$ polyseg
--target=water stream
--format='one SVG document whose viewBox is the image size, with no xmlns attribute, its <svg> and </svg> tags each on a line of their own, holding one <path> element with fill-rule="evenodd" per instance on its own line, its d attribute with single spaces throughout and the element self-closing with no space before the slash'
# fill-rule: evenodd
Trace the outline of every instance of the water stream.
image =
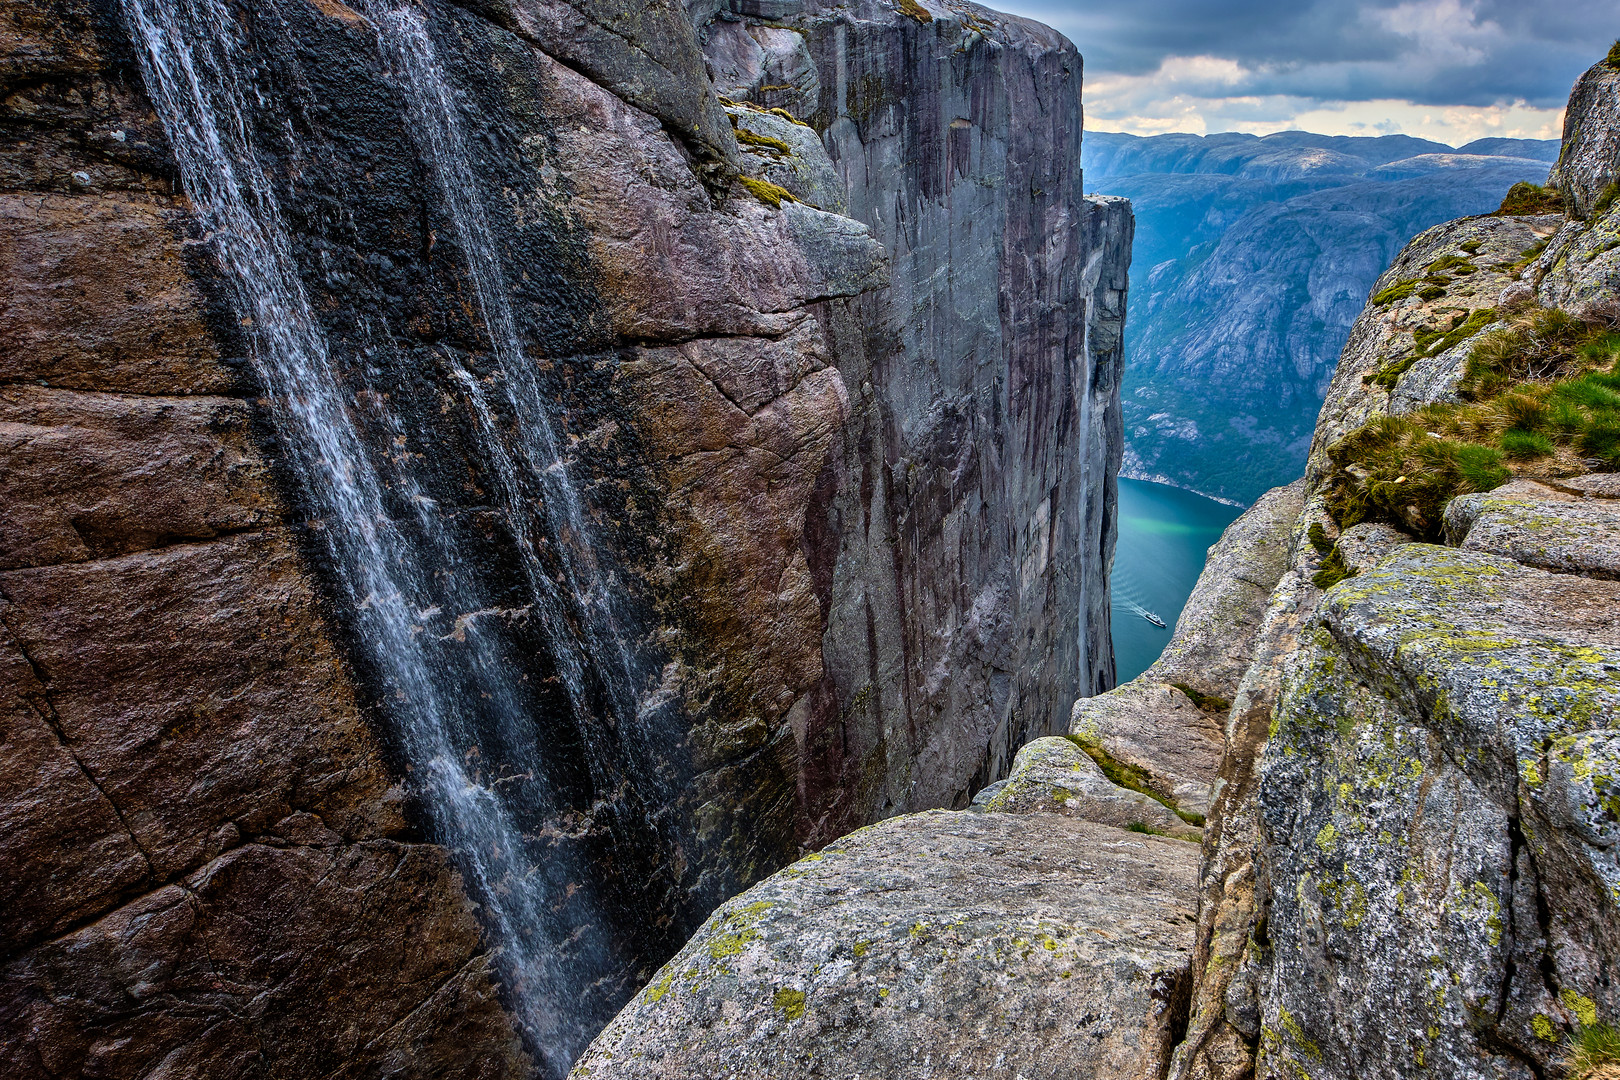
<svg viewBox="0 0 1620 1080">
<path fill-rule="evenodd" d="M 201 213 L 251 340 L 251 360 L 342 594 L 352 640 L 378 689 L 435 838 L 451 847 L 476 899 L 508 999 L 545 1074 L 561 1075 L 604 1017 L 581 1005 L 612 965 L 604 919 L 579 919 L 594 907 L 588 868 L 570 864 L 560 847 L 535 845 L 534 824 L 567 810 L 548 778 L 549 755 L 531 715 L 534 699 L 502 645 L 507 627 L 537 625 L 570 705 L 596 792 L 609 792 L 632 776 L 656 805 L 674 805 L 659 789 L 673 782 L 661 761 L 669 735 L 637 702 L 646 681 L 615 604 L 623 591 L 600 553 L 520 335 L 463 131 L 462 110 L 441 69 L 427 24 L 417 7 L 378 1 L 366 5 L 389 76 L 398 86 L 421 157 L 429 163 L 468 272 L 494 360 L 494 374 L 475 375 L 449 351 L 440 357 L 474 421 L 477 446 L 527 594 L 522 605 L 496 599 L 480 581 L 408 456 L 377 452 L 374 414 L 391 387 L 370 384 L 389 369 L 367 357 L 335 357 L 300 272 L 284 207 L 254 139 L 266 111 L 241 26 L 225 0 L 121 0 L 147 86 L 172 145 L 184 189 Z M 381 356 L 396 348 L 386 327 L 371 327 L 366 348 Z M 289 119 L 284 141 L 298 145 Z"/>
</svg>

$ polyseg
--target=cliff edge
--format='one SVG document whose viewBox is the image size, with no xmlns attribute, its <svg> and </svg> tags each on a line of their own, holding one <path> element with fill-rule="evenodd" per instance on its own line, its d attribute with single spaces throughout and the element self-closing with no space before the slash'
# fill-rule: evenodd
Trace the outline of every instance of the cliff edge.
<svg viewBox="0 0 1620 1080">
<path fill-rule="evenodd" d="M 1384 1076 L 1525 1077 L 1612 1075 L 1620 964 L 1620 551 L 1620 202 L 1615 196 L 1616 60 L 1586 73 L 1573 93 L 1555 186 L 1514 188 L 1498 213 L 1444 224 L 1414 239 L 1378 282 L 1350 337 L 1317 429 L 1308 476 L 1259 500 L 1217 544 L 1164 658 L 1133 683 L 1075 704 L 1071 736 L 1026 744 L 1008 780 L 983 791 L 970 811 L 904 817 L 852 835 L 725 906 L 591 1047 L 576 1076 L 691 1075 L 720 1065 L 739 1075 L 813 1074 L 826 1063 L 905 1077 L 960 1071 L 1221 1080 Z M 1202 832 L 1196 875 L 1184 839 Z M 894 890 L 871 865 L 895 866 Z"/>
</svg>

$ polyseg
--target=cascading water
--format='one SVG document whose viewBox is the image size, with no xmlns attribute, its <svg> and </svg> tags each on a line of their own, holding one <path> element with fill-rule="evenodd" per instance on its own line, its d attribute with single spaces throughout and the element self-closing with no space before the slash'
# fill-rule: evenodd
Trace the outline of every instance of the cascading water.
<svg viewBox="0 0 1620 1080">
<path fill-rule="evenodd" d="M 569 707 L 598 808 L 633 780 L 655 808 L 673 806 L 671 772 L 662 762 L 670 735 L 637 701 L 645 682 L 615 606 L 621 590 L 599 552 L 520 336 L 466 146 L 460 108 L 441 70 L 423 15 L 411 6 L 376 2 L 367 6 L 386 66 L 403 97 L 411 131 L 433 174 L 468 275 L 494 359 L 494 373 L 475 374 L 448 349 L 438 357 L 473 419 L 476 443 L 522 584 L 523 604 L 500 601 L 481 582 L 408 455 L 376 448 L 399 422 L 375 402 L 386 399 L 385 360 L 397 350 L 388 327 L 367 327 L 363 356 L 337 356 L 308 293 L 276 180 L 262 168 L 255 133 L 267 110 L 263 90 L 253 82 L 241 24 L 226 0 L 122 0 L 150 95 L 164 123 L 186 191 L 202 214 L 250 339 L 253 365 L 341 593 L 353 647 L 376 687 L 437 838 L 452 848 L 477 900 L 509 1000 L 545 1073 L 560 1076 L 617 1002 L 599 988 L 615 963 L 588 872 L 535 832 L 555 834 L 570 808 L 549 778 L 550 757 L 531 715 L 535 701 L 524 671 L 511 662 L 507 628 L 536 624 Z M 653 819 L 665 849 L 680 845 L 666 813 Z M 620 829 L 609 806 L 599 827 Z M 284 141 L 296 146 L 299 137 L 285 119 Z"/>
</svg>

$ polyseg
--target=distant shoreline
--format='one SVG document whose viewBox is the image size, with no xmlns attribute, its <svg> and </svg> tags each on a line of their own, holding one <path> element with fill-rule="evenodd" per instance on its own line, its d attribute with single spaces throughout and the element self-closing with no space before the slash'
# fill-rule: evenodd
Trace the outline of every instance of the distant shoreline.
<svg viewBox="0 0 1620 1080">
<path fill-rule="evenodd" d="M 1250 504 L 1210 494 L 1174 481 L 1168 477 L 1161 474 L 1150 474 L 1123 466 L 1118 477 L 1125 479 L 1153 483 L 1186 491 L 1215 502 L 1241 509 L 1247 509 Z"/>
</svg>

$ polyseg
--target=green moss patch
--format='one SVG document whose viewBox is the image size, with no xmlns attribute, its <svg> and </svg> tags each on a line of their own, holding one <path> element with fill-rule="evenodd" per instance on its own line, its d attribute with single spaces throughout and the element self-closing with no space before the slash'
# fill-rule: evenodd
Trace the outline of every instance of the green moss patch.
<svg viewBox="0 0 1620 1080">
<path fill-rule="evenodd" d="M 1331 588 L 1347 578 L 1355 576 L 1359 572 L 1349 566 L 1338 546 L 1334 545 L 1324 558 L 1319 569 L 1312 577 L 1313 584 L 1324 591 Z"/>
<path fill-rule="evenodd" d="M 792 146 L 785 141 L 771 136 L 761 135 L 739 125 L 735 130 L 735 135 L 739 143 L 747 146 L 760 148 L 778 155 L 790 155 L 794 152 Z"/>
<path fill-rule="evenodd" d="M 761 202 L 779 209 L 783 202 L 794 202 L 799 201 L 784 188 L 771 182 L 754 177 L 744 175 L 738 177 L 738 182 Z"/>
<path fill-rule="evenodd" d="M 1492 308 L 1481 308 L 1469 313 L 1455 312 L 1443 328 L 1430 327 L 1418 330 L 1414 335 L 1414 347 L 1411 353 L 1387 363 L 1365 379 L 1367 383 L 1392 390 L 1404 373 L 1420 360 L 1436 356 L 1477 334 L 1497 319 L 1497 312 Z"/>
<path fill-rule="evenodd" d="M 923 24 L 927 24 L 933 22 L 933 16 L 915 0 L 898 0 L 898 8 L 904 14 Z"/>
<path fill-rule="evenodd" d="M 1594 216 L 1605 214 L 1620 196 L 1620 183 L 1611 182 L 1600 193 L 1594 203 L 1593 210 Z"/>
<path fill-rule="evenodd" d="M 1189 698 L 1195 706 L 1206 712 L 1225 713 L 1231 708 L 1231 702 L 1226 698 L 1211 694 L 1205 694 L 1186 684 L 1177 682 L 1170 684 Z"/>
<path fill-rule="evenodd" d="M 1144 794 L 1158 802 L 1189 823 L 1201 827 L 1205 824 L 1204 816 L 1193 812 L 1183 811 L 1170 799 L 1161 794 L 1150 786 L 1151 774 L 1140 767 L 1119 761 L 1110 754 L 1096 738 L 1072 734 L 1067 737 L 1087 754 L 1116 786 Z"/>
</svg>

